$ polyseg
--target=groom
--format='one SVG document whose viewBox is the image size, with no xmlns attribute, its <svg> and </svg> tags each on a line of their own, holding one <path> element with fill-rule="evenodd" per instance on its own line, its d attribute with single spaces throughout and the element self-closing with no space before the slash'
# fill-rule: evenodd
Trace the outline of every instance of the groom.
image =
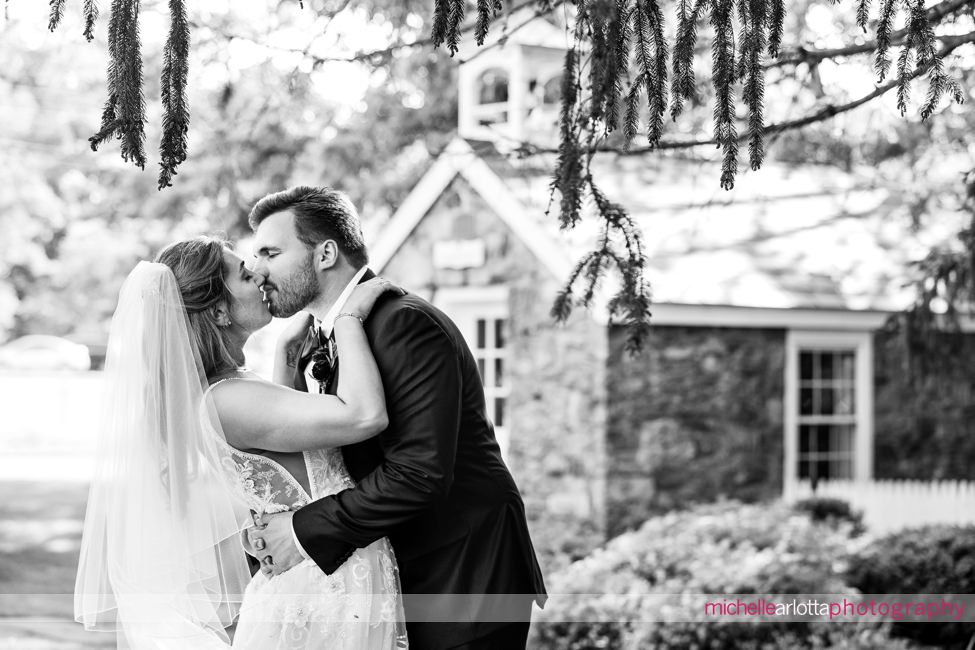
<svg viewBox="0 0 975 650">
<path fill-rule="evenodd" d="M 533 600 L 542 606 L 547 598 L 541 572 L 530 540 L 522 497 L 504 462 L 486 411 L 482 384 L 475 361 L 459 330 L 448 317 L 418 296 L 385 293 L 363 324 L 384 383 L 389 425 L 378 437 L 342 448 L 345 464 L 357 486 L 314 502 L 297 511 L 265 518 L 266 528 L 255 533 L 264 539 L 256 554 L 276 574 L 309 557 L 328 575 L 341 566 L 354 550 L 385 536 L 391 540 L 398 561 L 410 644 L 414 649 L 506 649 L 525 648 Z M 313 353 L 327 347 L 333 324 L 356 283 L 372 278 L 356 210 L 345 195 L 327 187 L 296 187 L 261 198 L 250 213 L 250 226 L 255 230 L 256 272 L 267 277 L 264 287 L 272 315 L 286 318 L 303 309 L 314 316 L 321 329 L 288 355 L 296 389 L 317 391 L 321 362 L 311 375 Z M 340 377 L 326 382 L 332 394 Z"/>
</svg>

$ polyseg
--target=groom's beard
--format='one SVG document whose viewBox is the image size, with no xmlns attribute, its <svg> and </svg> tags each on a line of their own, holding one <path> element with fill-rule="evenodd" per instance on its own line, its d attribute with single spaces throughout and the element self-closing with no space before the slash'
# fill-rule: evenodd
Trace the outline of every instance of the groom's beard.
<svg viewBox="0 0 975 650">
<path fill-rule="evenodd" d="M 279 284 L 271 283 L 265 283 L 265 289 L 271 288 L 268 294 L 270 314 L 278 318 L 287 318 L 302 310 L 319 295 L 320 288 L 317 276 L 311 268 L 309 259 L 309 265 L 303 266 L 297 271 Z"/>
</svg>

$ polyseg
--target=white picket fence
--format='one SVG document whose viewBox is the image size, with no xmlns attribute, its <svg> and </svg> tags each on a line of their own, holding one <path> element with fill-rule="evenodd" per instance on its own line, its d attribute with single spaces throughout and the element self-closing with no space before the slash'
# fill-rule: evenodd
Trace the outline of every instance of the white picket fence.
<svg viewBox="0 0 975 650">
<path fill-rule="evenodd" d="M 861 481 L 845 480 L 819 481 L 815 496 L 839 498 L 849 502 L 853 508 L 862 512 L 866 526 L 873 532 L 884 533 L 929 524 L 975 525 L 975 481 L 944 480 L 940 481 L 905 480 L 894 479 Z M 783 497 L 790 502 L 814 496 L 809 481 L 797 481 L 785 486 Z"/>
</svg>

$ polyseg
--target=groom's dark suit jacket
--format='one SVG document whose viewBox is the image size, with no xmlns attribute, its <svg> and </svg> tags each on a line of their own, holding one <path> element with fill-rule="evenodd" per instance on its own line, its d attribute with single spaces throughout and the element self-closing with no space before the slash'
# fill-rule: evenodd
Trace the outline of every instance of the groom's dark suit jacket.
<svg viewBox="0 0 975 650">
<path fill-rule="evenodd" d="M 411 646 L 419 650 L 451 647 L 481 637 L 505 623 L 485 608 L 514 603 L 517 599 L 416 598 L 416 594 L 525 594 L 521 611 L 526 611 L 532 598 L 543 606 L 546 596 L 542 575 L 530 540 L 522 497 L 504 462 L 487 414 L 482 384 L 474 358 L 457 327 L 446 315 L 415 295 L 382 295 L 364 325 L 382 377 L 389 420 L 388 429 L 372 439 L 342 448 L 344 462 L 357 487 L 317 501 L 295 512 L 294 529 L 303 548 L 325 573 L 333 573 L 355 550 L 387 535 L 398 559 Z M 295 389 L 305 390 L 303 371 L 315 343 L 310 335 L 303 349 L 295 379 Z M 432 620 L 453 620 L 450 624 L 426 622 Z M 363 281 L 375 276 L 368 271 Z"/>
</svg>

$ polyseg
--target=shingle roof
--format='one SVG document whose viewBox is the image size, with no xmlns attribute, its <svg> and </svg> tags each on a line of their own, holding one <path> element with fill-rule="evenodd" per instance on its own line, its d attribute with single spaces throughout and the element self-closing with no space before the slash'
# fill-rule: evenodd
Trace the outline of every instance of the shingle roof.
<svg viewBox="0 0 975 650">
<path fill-rule="evenodd" d="M 594 178 L 607 195 L 624 205 L 642 229 L 649 263 L 648 274 L 657 302 L 780 308 L 829 308 L 898 310 L 910 302 L 909 263 L 924 256 L 931 246 L 950 241 L 968 219 L 961 213 L 947 213 L 927 220 L 926 227 L 916 232 L 907 218 L 896 210 L 897 196 L 872 177 L 849 174 L 830 166 L 788 166 L 769 162 L 758 171 L 742 170 L 732 192 L 719 188 L 720 166 L 715 163 L 665 155 L 627 156 L 600 153 L 593 161 Z M 598 235 L 600 219 L 588 218 L 570 233 L 557 233 L 555 211 L 546 217 L 550 176 L 554 161 L 551 156 L 535 156 L 523 160 L 499 154 L 488 142 L 468 142 L 533 216 L 541 221 L 576 260 L 590 248 Z"/>
</svg>

